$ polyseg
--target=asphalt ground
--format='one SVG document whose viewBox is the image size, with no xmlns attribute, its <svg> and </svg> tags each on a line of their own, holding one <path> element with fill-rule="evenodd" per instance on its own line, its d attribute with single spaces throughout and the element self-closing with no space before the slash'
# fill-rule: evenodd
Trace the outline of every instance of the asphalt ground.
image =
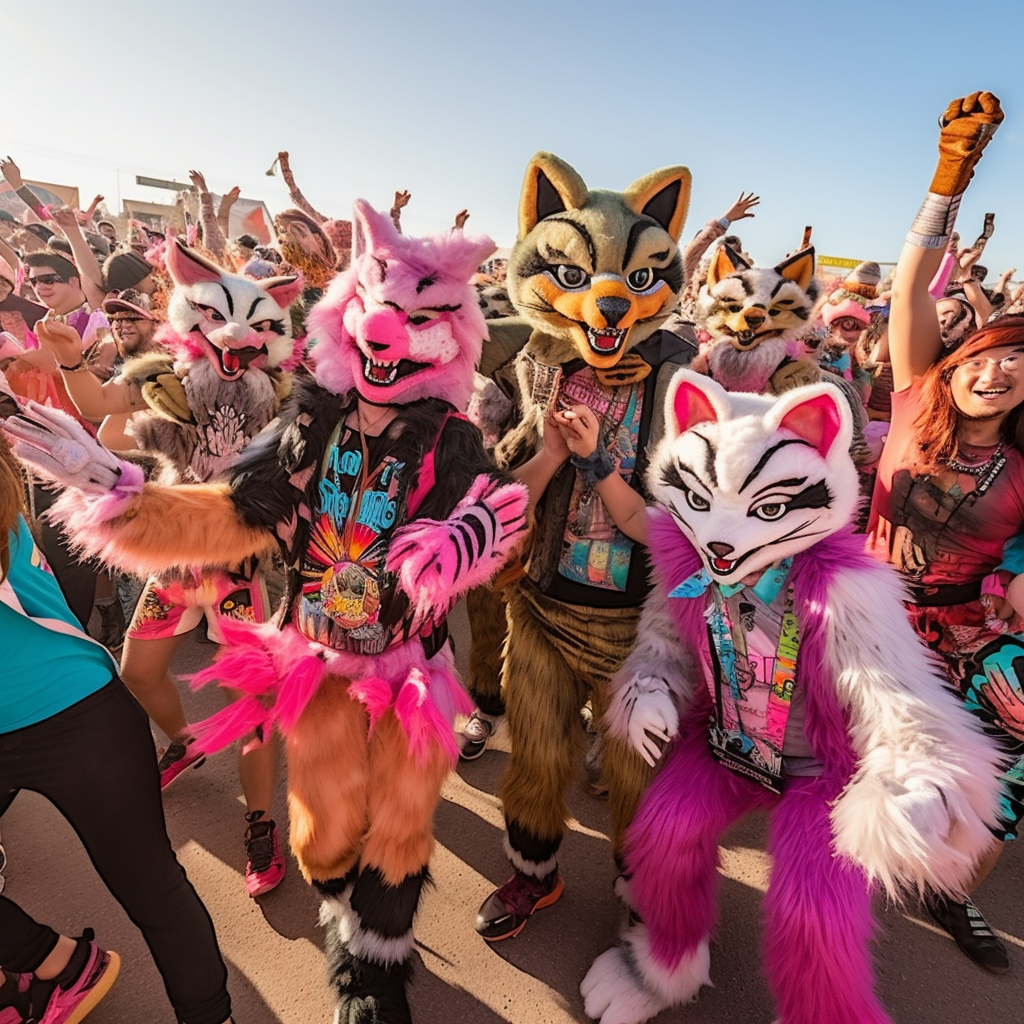
<svg viewBox="0 0 1024 1024">
<path fill-rule="evenodd" d="M 437 845 L 432 862 L 433 885 L 424 896 L 416 924 L 416 969 L 410 995 L 416 1024 L 558 1024 L 587 1021 L 577 987 L 595 957 L 615 941 L 624 914 L 612 891 L 614 869 L 607 840 L 608 808 L 580 785 L 571 797 L 573 820 L 560 858 L 566 889 L 558 905 L 538 913 L 518 938 L 488 947 L 472 930 L 479 903 L 510 874 L 502 849 L 502 818 L 495 794 L 507 756 L 498 745 L 448 778 L 436 816 Z M 255 902 L 244 891 L 243 808 L 234 757 L 225 753 L 184 774 L 164 795 L 168 829 L 178 856 L 212 915 L 227 963 L 236 1024 L 326 1024 L 333 1019 L 333 1001 L 326 981 L 315 897 L 291 860 L 282 886 Z M 878 934 L 875 953 L 879 995 L 896 1024 L 1016 1024 L 1024 1021 L 1024 848 L 1012 843 L 976 900 L 1011 952 L 1011 973 L 995 978 L 970 963 L 945 935 L 910 911 L 877 903 Z M 8 852 L 7 893 L 38 919 L 70 935 L 92 926 L 100 943 L 122 955 L 122 973 L 109 995 L 88 1017 L 89 1024 L 174 1024 L 159 976 L 139 933 L 103 887 L 71 829 L 50 805 L 34 794 L 22 793 L 2 819 L 3 840 Z M 720 922 L 712 948 L 712 988 L 703 989 L 697 1002 L 657 1016 L 657 1024 L 770 1024 L 776 1014 L 761 971 L 760 903 L 769 875 L 764 818 L 752 816 L 727 834 L 722 844 Z M 188 638 L 174 666 L 179 673 L 195 672 L 209 662 L 215 648 Z M 217 693 L 185 694 L 188 714 L 195 721 L 222 706 Z M 453 629 L 461 655 L 466 649 L 465 623 L 457 609 Z M 285 801 L 283 772 L 274 813 L 283 824 Z"/>
</svg>

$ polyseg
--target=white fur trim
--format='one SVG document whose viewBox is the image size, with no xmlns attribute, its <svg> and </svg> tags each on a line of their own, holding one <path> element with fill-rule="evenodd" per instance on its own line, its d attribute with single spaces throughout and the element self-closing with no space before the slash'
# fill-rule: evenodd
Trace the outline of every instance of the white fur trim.
<svg viewBox="0 0 1024 1024">
<path fill-rule="evenodd" d="M 610 683 L 609 705 L 605 715 L 605 723 L 611 735 L 624 742 L 630 742 L 630 723 L 635 706 L 633 700 L 633 684 L 636 679 L 653 677 L 664 680 L 677 705 L 684 706 L 691 700 L 695 686 L 701 683 L 700 670 L 691 654 L 682 647 L 669 609 L 667 593 L 663 585 L 657 582 L 645 599 L 638 626 L 636 644 Z"/>
<path fill-rule="evenodd" d="M 551 874 L 558 866 L 557 856 L 553 856 L 544 862 L 539 863 L 527 860 L 512 847 L 506 832 L 504 839 L 504 850 L 513 866 L 517 871 L 535 878 L 542 879 Z"/>
<path fill-rule="evenodd" d="M 389 938 L 363 926 L 359 915 L 352 907 L 350 901 L 352 887 L 348 886 L 339 896 L 326 897 L 321 904 L 319 918 L 325 928 L 335 927 L 339 938 L 353 955 L 362 960 L 376 963 L 385 967 L 408 960 L 414 948 L 414 940 L 412 930 L 399 937 Z"/>
<path fill-rule="evenodd" d="M 895 572 L 882 564 L 839 572 L 830 587 L 827 612 L 827 654 L 841 704 L 850 714 L 850 735 L 859 763 L 852 781 L 837 802 L 832 815 L 837 850 L 858 864 L 896 900 L 903 885 L 922 890 L 927 885 L 950 892 L 961 891 L 971 877 L 974 866 L 994 840 L 985 825 L 995 820 L 1001 770 L 999 753 L 978 722 L 946 688 L 946 676 L 915 634 L 903 610 L 904 590 Z M 940 803 L 949 811 L 945 823 L 937 812 Z"/>
<path fill-rule="evenodd" d="M 605 1024 L 641 1024 L 668 1007 L 685 1003 L 695 999 L 702 985 L 710 985 L 710 954 L 708 942 L 704 941 L 671 972 L 656 963 L 651 953 L 646 926 L 638 924 L 626 930 L 622 943 L 597 957 L 580 986 L 588 1016 Z"/>
</svg>

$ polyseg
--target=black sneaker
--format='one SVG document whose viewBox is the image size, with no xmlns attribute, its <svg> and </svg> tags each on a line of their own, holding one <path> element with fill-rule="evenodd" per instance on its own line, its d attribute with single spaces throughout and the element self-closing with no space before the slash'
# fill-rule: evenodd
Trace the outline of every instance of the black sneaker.
<svg viewBox="0 0 1024 1024">
<path fill-rule="evenodd" d="M 955 902 L 948 898 L 929 892 L 924 899 L 924 906 L 935 922 L 952 936 L 961 951 L 975 963 L 994 974 L 1005 974 L 1010 966 L 1007 951 L 1000 939 L 993 933 L 981 913 L 968 896 L 963 902 Z"/>
<path fill-rule="evenodd" d="M 524 927 L 528 918 L 537 910 L 545 908 L 557 903 L 565 887 L 557 869 L 543 879 L 538 879 L 518 871 L 484 901 L 477 915 L 476 930 L 486 941 L 493 942 L 516 936 Z"/>
<path fill-rule="evenodd" d="M 472 715 L 460 734 L 460 759 L 468 761 L 479 758 L 484 752 L 488 742 L 494 731 L 498 719 L 475 709 Z"/>
</svg>

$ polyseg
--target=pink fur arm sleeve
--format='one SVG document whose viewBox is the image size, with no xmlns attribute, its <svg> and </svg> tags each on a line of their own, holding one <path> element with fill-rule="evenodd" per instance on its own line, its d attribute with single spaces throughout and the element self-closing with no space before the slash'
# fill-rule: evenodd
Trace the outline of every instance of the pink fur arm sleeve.
<svg viewBox="0 0 1024 1024">
<path fill-rule="evenodd" d="M 387 558 L 387 568 L 398 575 L 402 590 L 408 595 L 418 620 L 443 617 L 458 598 L 469 589 L 488 582 L 504 564 L 517 540 L 526 530 L 527 491 L 520 484 L 501 484 L 485 474 L 480 474 L 448 520 L 416 519 L 397 531 Z"/>
<path fill-rule="evenodd" d="M 52 515 L 66 523 L 75 547 L 84 554 L 101 559 L 107 565 L 139 575 L 147 575 L 175 567 L 233 565 L 250 555 L 272 550 L 276 543 L 270 532 L 244 523 L 232 501 L 229 484 L 215 484 L 165 486 L 147 484 L 128 508 L 111 518 L 104 504 L 106 496 L 88 497 L 75 490 L 68 490 L 53 507 Z"/>
<path fill-rule="evenodd" d="M 956 257 L 955 252 L 947 251 L 928 289 L 932 298 L 937 301 L 943 297 L 956 263 Z"/>
</svg>

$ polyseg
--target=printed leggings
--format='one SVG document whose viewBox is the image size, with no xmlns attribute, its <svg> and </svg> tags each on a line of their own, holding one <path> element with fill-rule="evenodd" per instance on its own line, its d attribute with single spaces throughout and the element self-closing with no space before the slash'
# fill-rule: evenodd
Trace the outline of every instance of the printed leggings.
<svg viewBox="0 0 1024 1024">
<path fill-rule="evenodd" d="M 146 715 L 118 679 L 94 694 L 39 724 L 0 735 L 0 813 L 14 791 L 25 789 L 44 795 L 65 817 L 77 833 L 104 883 L 142 932 L 160 972 L 175 1013 L 184 1024 L 222 1024 L 230 1015 L 230 1000 L 226 988 L 227 972 L 219 951 L 212 921 L 176 858 L 167 835 L 152 740 Z M 12 973 L 32 973 L 45 959 L 57 943 L 57 932 L 33 920 L 11 900 L 0 895 L 0 965 Z M 13 836 L 8 836 L 10 854 Z"/>
</svg>

